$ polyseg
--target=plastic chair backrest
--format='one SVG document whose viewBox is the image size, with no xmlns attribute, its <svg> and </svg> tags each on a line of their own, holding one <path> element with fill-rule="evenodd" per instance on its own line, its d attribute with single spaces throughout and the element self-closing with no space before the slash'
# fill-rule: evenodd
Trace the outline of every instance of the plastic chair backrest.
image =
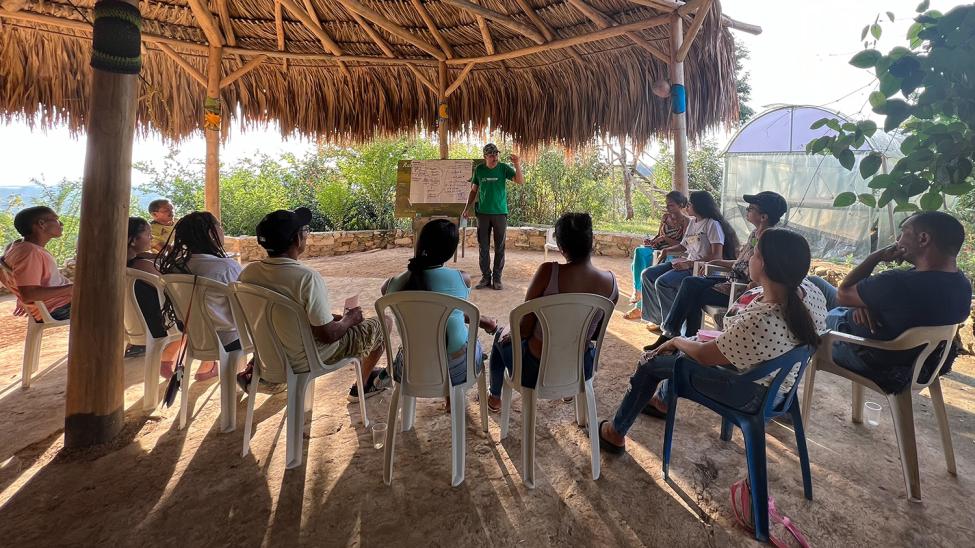
<svg viewBox="0 0 975 548">
<path fill-rule="evenodd" d="M 255 351 L 259 359 L 255 361 L 255 367 L 260 367 L 260 376 L 273 382 L 284 382 L 288 370 L 307 362 L 311 371 L 321 366 L 306 310 L 298 303 L 283 295 L 258 285 L 239 282 L 235 282 L 230 285 L 244 319 L 245 328 L 250 334 Z M 284 332 L 298 333 L 302 340 L 302 348 L 288 348 L 279 334 Z M 289 351 L 295 359 L 289 358 Z"/>
<path fill-rule="evenodd" d="M 402 291 L 383 296 L 375 304 L 377 315 L 382 318 L 388 308 L 392 312 L 402 343 L 404 363 L 402 377 L 400 381 L 402 393 L 416 397 L 443 397 L 451 388 L 446 347 L 446 331 L 447 321 L 453 310 L 460 310 L 469 320 L 467 344 L 467 382 L 472 382 L 475 377 L 475 350 L 480 313 L 476 306 L 466 300 L 430 291 Z M 394 356 L 389 330 L 383 321 L 384 338 L 386 346 L 387 356 Z"/>
<path fill-rule="evenodd" d="M 545 245 L 553 247 L 557 247 L 557 243 L 555 239 L 554 232 L 554 228 L 550 228 L 546 230 L 546 238 Z"/>
<path fill-rule="evenodd" d="M 776 358 L 765 363 L 757 369 L 766 371 L 760 375 L 758 371 L 752 370 L 741 380 L 757 380 L 777 370 L 778 372 L 768 388 L 762 407 L 763 415 L 767 417 L 784 412 L 790 408 L 798 390 L 799 385 L 805 370 L 809 363 L 813 354 L 813 349 L 806 345 L 795 348 Z M 793 370 L 796 370 L 795 381 L 782 401 L 779 405 L 775 405 L 775 401 L 782 385 Z"/>
<path fill-rule="evenodd" d="M 930 385 L 938 376 L 945 365 L 958 325 L 951 324 L 940 326 L 925 326 L 908 329 L 895 339 L 888 341 L 870 340 L 869 346 L 888 351 L 904 351 L 916 348 L 923 347 L 914 361 L 911 385 L 911 391 L 919 391 Z M 917 382 L 926 362 L 933 352 L 942 344 L 944 345 L 937 365 L 925 382 Z"/>
<path fill-rule="evenodd" d="M 603 311 L 603 317 L 595 334 L 595 348 L 594 367 L 598 364 L 599 354 L 606 329 L 614 308 L 612 301 L 600 295 L 581 293 L 563 293 L 530 300 L 513 309 L 510 314 L 510 319 L 513 359 L 512 379 L 517 383 L 521 383 L 522 349 L 522 340 L 532 335 L 520 333 L 520 322 L 525 315 L 534 314 L 540 327 L 543 341 L 542 352 L 539 362 L 539 372 L 535 390 L 541 399 L 551 399 L 576 395 L 584 391 L 584 357 L 590 341 L 589 334 L 591 324 L 597 317 L 599 311 Z"/>
<path fill-rule="evenodd" d="M 136 269 L 126 268 L 126 275 L 124 321 L 124 327 L 126 335 L 131 338 L 152 337 L 136 296 L 135 288 L 138 281 L 142 281 L 152 287 L 155 291 L 161 308 L 164 299 L 163 281 L 159 276 Z"/>
<path fill-rule="evenodd" d="M 177 315 L 187 327 L 187 343 L 196 357 L 219 355 L 222 346 L 207 308 L 207 295 L 229 295 L 224 284 L 204 277 L 185 274 L 166 274 L 162 276 L 165 291 L 169 296 Z M 192 298 L 193 311 L 188 310 L 195 282 L 196 294 Z"/>
</svg>

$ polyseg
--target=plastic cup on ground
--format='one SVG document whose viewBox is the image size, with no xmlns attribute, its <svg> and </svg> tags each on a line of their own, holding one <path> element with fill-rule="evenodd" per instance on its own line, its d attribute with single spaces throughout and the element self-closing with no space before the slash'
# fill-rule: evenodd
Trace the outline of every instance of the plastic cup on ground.
<svg viewBox="0 0 975 548">
<path fill-rule="evenodd" d="M 865 422 L 868 426 L 873 427 L 879 426 L 882 408 L 881 404 L 871 401 L 866 401 L 864 404 L 864 415 Z"/>
<path fill-rule="evenodd" d="M 372 426 L 373 445 L 375 449 L 382 449 L 384 446 L 387 429 L 387 424 L 384 422 L 375 422 Z"/>
</svg>

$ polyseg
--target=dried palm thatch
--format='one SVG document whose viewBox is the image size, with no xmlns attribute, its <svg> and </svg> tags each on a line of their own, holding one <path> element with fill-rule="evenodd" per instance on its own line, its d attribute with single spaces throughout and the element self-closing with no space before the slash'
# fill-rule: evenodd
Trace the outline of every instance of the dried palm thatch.
<svg viewBox="0 0 975 548">
<path fill-rule="evenodd" d="M 653 96 L 649 87 L 654 80 L 668 77 L 669 21 L 678 16 L 686 18 L 685 29 L 707 14 L 684 63 L 689 103 L 687 125 L 691 138 L 710 127 L 737 119 L 733 41 L 717 1 L 694 0 L 687 5 L 671 0 L 210 0 L 150 0 L 141 2 L 143 18 L 143 87 L 138 110 L 139 128 L 177 141 L 201 129 L 208 45 L 223 46 L 221 73 L 225 79 L 250 61 L 255 67 L 221 89 L 225 127 L 234 119 L 247 125 L 277 122 L 284 134 L 298 133 L 332 142 L 353 142 L 435 124 L 438 95 L 456 81 L 448 100 L 450 132 L 461 132 L 494 127 L 525 146 L 555 141 L 571 147 L 588 143 L 601 134 L 641 143 L 669 131 L 669 102 Z M 90 85 L 90 23 L 95 0 L 8 0 L 0 11 L 0 115 L 42 125 L 65 124 L 76 131 L 85 128 Z M 445 86 L 437 74 L 441 63 L 448 67 Z M 494 13 L 487 19 L 472 10 L 480 6 Z M 584 38 L 601 31 L 609 36 L 591 42 Z M 695 14 L 682 10 L 695 4 L 705 6 Z"/>
</svg>

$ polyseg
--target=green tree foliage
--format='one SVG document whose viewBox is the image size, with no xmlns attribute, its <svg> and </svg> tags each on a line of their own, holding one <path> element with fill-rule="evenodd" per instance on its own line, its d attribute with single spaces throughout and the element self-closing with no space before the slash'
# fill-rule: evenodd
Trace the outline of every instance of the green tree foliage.
<svg viewBox="0 0 975 548">
<path fill-rule="evenodd" d="M 883 131 L 899 130 L 906 136 L 900 148 L 904 155 L 888 173 L 878 173 L 882 163 L 879 153 L 873 153 L 861 161 L 859 171 L 875 194 L 843 193 L 836 197 L 834 204 L 838 207 L 851 205 L 857 201 L 881 207 L 893 202 L 896 211 L 936 210 L 944 207 L 948 196 L 961 196 L 971 193 L 974 187 L 972 175 L 975 152 L 975 48 L 975 5 L 958 6 L 946 13 L 929 10 L 927 0 L 918 5 L 919 15 L 907 33 L 908 47 L 898 46 L 884 54 L 874 49 L 865 49 L 853 56 L 849 63 L 857 67 L 874 70 L 880 87 L 868 97 L 874 112 L 885 116 Z M 807 152 L 834 155 L 844 167 L 852 170 L 855 162 L 851 147 L 856 148 L 877 131 L 877 125 L 870 120 L 841 124 L 837 119 L 822 119 L 813 124 L 813 128 L 827 126 L 835 131 L 835 135 L 818 138 L 807 145 Z M 868 33 L 876 40 L 882 33 L 879 15 L 874 24 L 865 28 L 861 38 L 865 39 Z"/>
<path fill-rule="evenodd" d="M 750 81 L 750 73 L 746 71 L 744 67 L 746 62 L 750 61 L 750 52 L 747 47 L 736 42 L 735 45 L 735 60 L 736 90 L 739 102 L 739 124 L 742 125 L 750 119 L 755 113 L 754 109 L 746 104 L 751 98 L 752 87 Z"/>
<path fill-rule="evenodd" d="M 691 190 L 707 190 L 720 204 L 720 196 L 723 174 L 723 162 L 720 157 L 720 153 L 715 142 L 711 141 L 705 141 L 688 153 L 688 185 Z M 652 177 L 654 188 L 666 192 L 670 191 L 672 187 L 674 160 L 672 152 L 667 147 L 661 147 L 653 172 Z"/>
<path fill-rule="evenodd" d="M 540 151 L 532 161 L 525 163 L 525 185 L 509 185 L 509 223 L 514 225 L 530 223 L 539 224 L 551 224 L 562 214 L 568 211 L 586 211 L 596 219 L 607 217 L 609 205 L 610 168 L 600 160 L 598 153 L 594 149 L 578 151 L 568 160 L 563 150 L 548 148 Z"/>
</svg>

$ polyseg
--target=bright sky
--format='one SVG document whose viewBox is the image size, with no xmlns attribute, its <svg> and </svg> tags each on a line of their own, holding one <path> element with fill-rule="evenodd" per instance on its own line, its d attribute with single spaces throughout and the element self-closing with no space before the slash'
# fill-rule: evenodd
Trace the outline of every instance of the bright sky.
<svg viewBox="0 0 975 548">
<path fill-rule="evenodd" d="M 736 32 L 736 36 L 752 53 L 745 69 L 751 74 L 752 96 L 750 105 L 758 111 L 769 105 L 780 103 L 823 105 L 855 117 L 871 115 L 866 98 L 874 86 L 872 73 L 852 67 L 846 61 L 861 48 L 860 30 L 880 13 L 884 31 L 878 47 L 882 52 L 905 43 L 904 37 L 920 0 L 820 0 L 782 0 L 775 2 L 761 2 L 753 0 L 721 0 L 724 12 L 736 19 L 761 26 L 764 32 L 757 36 Z M 6 156 L 0 186 L 27 185 L 32 177 L 53 183 L 63 178 L 81 178 L 85 153 L 85 138 L 73 139 L 65 128 L 31 132 L 22 122 L 0 127 L 0 148 Z M 276 130 L 242 132 L 235 127 L 221 153 L 221 161 L 226 164 L 261 153 L 274 157 L 288 151 L 302 154 L 314 145 L 298 138 L 284 142 Z M 150 161 L 162 158 L 169 148 L 160 138 L 154 137 L 135 141 L 133 161 Z M 201 135 L 180 144 L 181 158 L 203 158 L 204 142 Z M 950 0 L 932 0 L 931 7 L 945 11 L 964 2 Z M 897 19 L 891 24 L 883 14 L 892 11 Z M 139 173 L 134 173 L 133 184 L 141 183 Z M 718 134 L 717 139 L 723 143 L 728 136 Z"/>
</svg>

